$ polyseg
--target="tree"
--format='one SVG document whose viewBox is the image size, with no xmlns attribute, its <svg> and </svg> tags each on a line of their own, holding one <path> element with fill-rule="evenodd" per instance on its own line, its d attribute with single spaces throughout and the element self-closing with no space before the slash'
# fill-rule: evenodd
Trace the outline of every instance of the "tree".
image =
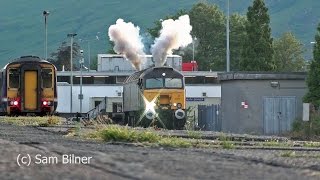
<svg viewBox="0 0 320 180">
<path fill-rule="evenodd" d="M 222 71 L 226 69 L 226 18 L 222 11 L 215 5 L 201 2 L 194 5 L 190 11 L 179 10 L 175 15 L 168 16 L 164 19 L 169 18 L 176 19 L 180 16 L 188 13 L 190 18 L 190 22 L 193 28 L 192 31 L 192 36 L 198 39 L 194 41 L 195 49 L 195 60 L 197 60 L 200 70 L 217 70 Z M 239 70 L 239 63 L 243 46 L 243 39 L 245 39 L 246 33 L 245 31 L 246 17 L 238 14 L 234 14 L 230 16 L 230 54 L 231 70 Z M 193 48 L 191 43 L 188 47 L 174 52 L 182 56 L 184 60 L 191 60 L 193 55 Z M 154 39 L 157 37 L 161 28 L 161 21 L 154 21 L 155 26 L 153 28 L 149 28 L 148 31 Z"/>
<path fill-rule="evenodd" d="M 248 8 L 246 29 L 247 37 L 244 42 L 244 50 L 242 54 L 242 58 L 240 64 L 241 70 L 248 71 L 271 71 L 275 69 L 275 64 L 273 60 L 273 52 L 272 43 L 273 39 L 271 38 L 270 17 L 269 19 L 268 9 L 265 5 L 264 0 L 254 0 L 253 5 Z"/>
<path fill-rule="evenodd" d="M 285 32 L 279 39 L 275 39 L 273 43 L 274 53 L 274 61 L 276 65 L 276 71 L 288 72 L 293 71 L 304 71 L 305 69 L 305 61 L 303 57 L 304 50 L 303 49 L 303 44 L 297 39 L 295 37 L 292 33 L 288 32 Z"/>
<path fill-rule="evenodd" d="M 114 42 L 113 41 L 109 41 L 109 47 L 110 47 L 107 51 L 108 54 L 118 54 L 114 51 L 113 47 L 114 49 Z"/>
<path fill-rule="evenodd" d="M 97 70 L 97 66 L 98 62 L 97 64 L 98 58 L 98 56 L 94 56 L 96 57 L 92 60 L 90 67 L 90 69 L 95 70 Z"/>
<path fill-rule="evenodd" d="M 241 54 L 243 50 L 243 44 L 244 46 L 243 40 L 246 39 L 247 33 L 246 35 L 245 26 L 247 22 L 247 21 L 246 17 L 238 14 L 232 14 L 230 17 L 230 64 L 230 70 L 233 71 L 239 71 L 240 69 Z"/>
<path fill-rule="evenodd" d="M 48 60 L 56 66 L 59 71 L 61 71 L 63 66 L 64 66 L 65 70 L 66 70 L 70 71 L 70 48 L 71 50 L 70 44 L 69 46 L 67 42 L 62 42 L 62 43 L 56 52 L 51 53 L 51 58 Z M 80 57 L 79 54 L 80 47 L 75 41 L 73 44 L 73 70 L 77 70 L 78 68 L 74 65 L 78 63 L 74 61 L 76 59 Z"/>
<path fill-rule="evenodd" d="M 167 16 L 160 20 L 154 21 L 154 27 L 150 28 L 147 29 L 147 31 L 153 40 L 159 37 L 162 26 L 161 24 L 163 20 L 170 19 L 176 20 L 177 19 L 181 16 L 189 13 L 185 10 L 179 10 L 176 14 L 172 15 L 167 15 Z M 190 60 L 192 56 L 192 47 L 188 46 L 189 47 L 182 49 L 184 50 L 174 50 L 173 53 L 176 54 L 181 55 L 183 60 L 187 60 L 186 59 Z M 152 43 L 151 43 L 149 48 L 150 48 Z"/>
<path fill-rule="evenodd" d="M 200 2 L 193 6 L 189 13 L 191 24 L 193 28 L 192 31 L 193 36 L 197 37 L 198 43 L 196 57 L 195 59 L 197 60 L 199 65 L 199 69 L 204 70 L 225 70 L 225 61 L 226 53 L 225 49 L 226 45 L 225 21 L 225 17 L 222 11 L 218 7 L 218 6 Z"/>
<path fill-rule="evenodd" d="M 163 20 L 170 19 L 176 20 L 177 19 L 181 16 L 189 13 L 187 12 L 189 11 L 183 10 L 179 10 L 176 14 L 172 15 L 168 15 L 164 18 L 160 20 L 154 21 L 154 27 L 150 28 L 147 29 L 148 32 L 154 40 L 155 38 L 159 37 L 161 28 L 162 28 L 162 25 L 161 24 Z"/>
<path fill-rule="evenodd" d="M 307 102 L 311 103 L 316 106 L 315 107 L 319 108 L 320 106 L 320 22 L 317 28 L 317 33 L 315 36 L 315 42 L 313 52 L 313 60 L 311 61 L 310 68 L 307 79 L 308 91 L 304 98 L 304 101 Z"/>
</svg>

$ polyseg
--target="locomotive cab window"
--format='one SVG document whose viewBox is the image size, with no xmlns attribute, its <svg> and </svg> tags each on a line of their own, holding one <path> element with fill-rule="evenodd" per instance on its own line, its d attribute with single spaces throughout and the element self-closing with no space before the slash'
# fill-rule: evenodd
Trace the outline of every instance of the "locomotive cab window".
<svg viewBox="0 0 320 180">
<path fill-rule="evenodd" d="M 9 69 L 9 88 L 19 88 L 20 80 L 20 75 L 18 69 Z"/>
<path fill-rule="evenodd" d="M 163 78 L 152 78 L 150 79 L 146 79 L 146 83 L 145 87 L 149 89 L 156 88 L 162 88 L 163 86 Z"/>
<path fill-rule="evenodd" d="M 181 88 L 183 87 L 182 80 L 181 78 L 165 78 L 165 87 L 170 88 Z"/>
<path fill-rule="evenodd" d="M 53 74 L 52 69 L 42 69 L 42 87 L 45 88 L 52 88 L 53 82 L 52 84 L 53 80 Z"/>
</svg>

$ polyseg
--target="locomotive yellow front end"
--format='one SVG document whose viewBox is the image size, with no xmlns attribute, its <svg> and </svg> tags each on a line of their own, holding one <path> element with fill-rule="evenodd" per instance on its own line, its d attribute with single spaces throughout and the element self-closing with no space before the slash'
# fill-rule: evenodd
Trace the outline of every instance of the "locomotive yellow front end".
<svg viewBox="0 0 320 180">
<path fill-rule="evenodd" d="M 175 70 L 171 68 L 155 68 L 154 71 L 149 73 L 144 76 L 143 84 L 144 84 L 143 96 L 145 107 L 145 117 L 150 120 L 156 119 L 160 125 L 170 129 L 181 129 L 184 127 L 186 120 L 186 114 L 185 110 L 186 108 L 184 78 L 182 74 Z"/>
</svg>

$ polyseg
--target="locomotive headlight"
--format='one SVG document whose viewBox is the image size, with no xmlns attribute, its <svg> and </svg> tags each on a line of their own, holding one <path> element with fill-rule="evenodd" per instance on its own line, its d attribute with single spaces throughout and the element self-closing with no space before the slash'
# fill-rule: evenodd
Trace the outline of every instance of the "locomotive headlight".
<svg viewBox="0 0 320 180">
<path fill-rule="evenodd" d="M 155 111 L 154 108 L 156 105 L 154 101 L 149 102 L 147 101 L 149 100 L 145 101 L 146 107 L 147 112 L 148 110 Z"/>
<path fill-rule="evenodd" d="M 173 103 L 173 106 L 177 106 L 177 103 Z"/>
<path fill-rule="evenodd" d="M 47 101 L 43 101 L 43 105 L 46 106 L 48 105 L 48 102 Z"/>
<path fill-rule="evenodd" d="M 156 113 L 155 109 L 156 103 L 154 102 L 158 99 L 155 97 L 150 103 L 149 101 L 146 97 L 142 96 L 144 100 L 145 106 L 145 110 L 143 116 L 145 116 L 149 119 L 151 120 L 152 119 L 156 117 L 157 116 Z"/>
</svg>

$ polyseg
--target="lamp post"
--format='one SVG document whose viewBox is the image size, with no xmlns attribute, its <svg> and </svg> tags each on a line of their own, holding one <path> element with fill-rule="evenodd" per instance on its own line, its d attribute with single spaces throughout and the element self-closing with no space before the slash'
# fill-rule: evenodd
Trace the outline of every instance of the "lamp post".
<svg viewBox="0 0 320 180">
<path fill-rule="evenodd" d="M 227 60 L 226 64 L 227 66 L 226 71 L 229 72 L 230 70 L 230 55 L 229 40 L 229 0 L 227 0 L 227 15 L 226 30 L 226 37 L 227 35 L 226 44 L 227 45 L 226 52 L 226 62 Z"/>
<path fill-rule="evenodd" d="M 45 60 L 47 60 L 47 16 L 49 15 L 49 11 L 43 11 L 43 15 L 45 19 L 45 46 L 44 44 L 45 48 Z"/>
<path fill-rule="evenodd" d="M 195 52 L 194 54 L 195 49 L 194 46 L 194 41 L 198 40 L 197 39 L 196 36 L 192 41 L 193 49 L 192 53 L 193 51 L 193 57 L 192 59 L 194 62 L 195 58 L 194 60 L 195 54 L 194 56 Z"/>
<path fill-rule="evenodd" d="M 71 83 L 70 90 L 70 113 L 72 113 L 72 96 L 73 80 L 73 63 L 72 59 L 73 53 L 73 40 L 74 36 L 78 35 L 75 33 L 70 33 L 66 36 L 71 38 L 70 49 L 70 85 Z"/>
<path fill-rule="evenodd" d="M 89 67 L 88 71 L 90 71 L 91 65 L 91 61 L 90 48 L 90 41 L 88 41 L 88 61 L 89 65 L 88 69 Z"/>
<path fill-rule="evenodd" d="M 86 68 L 86 70 L 90 71 L 91 63 L 91 44 L 90 42 L 94 40 L 99 40 L 99 36 L 97 35 L 101 32 L 97 32 L 97 34 L 95 38 L 96 39 L 86 39 L 88 40 L 84 39 L 78 39 L 82 42 L 87 42 L 88 56 L 88 60 L 89 66 L 87 70 Z"/>
<path fill-rule="evenodd" d="M 81 56 L 80 61 L 79 59 L 80 69 L 80 93 L 78 97 L 78 98 L 80 101 L 80 115 L 82 112 L 82 102 L 83 98 L 82 89 L 82 69 L 84 61 L 83 52 L 83 50 L 80 50 Z"/>
</svg>

